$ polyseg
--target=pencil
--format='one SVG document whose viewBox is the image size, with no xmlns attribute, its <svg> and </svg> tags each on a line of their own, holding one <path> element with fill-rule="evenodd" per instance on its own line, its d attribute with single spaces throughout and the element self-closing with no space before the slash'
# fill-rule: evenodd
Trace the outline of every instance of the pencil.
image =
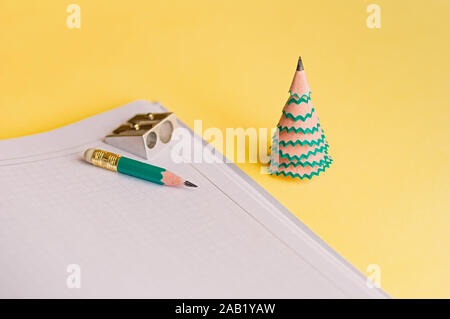
<svg viewBox="0 0 450 319">
<path fill-rule="evenodd" d="M 138 161 L 116 154 L 102 150 L 90 148 L 84 152 L 84 159 L 88 162 L 96 166 L 124 174 L 143 179 L 157 184 L 171 186 L 178 186 L 197 187 L 196 185 L 163 168 Z"/>
</svg>

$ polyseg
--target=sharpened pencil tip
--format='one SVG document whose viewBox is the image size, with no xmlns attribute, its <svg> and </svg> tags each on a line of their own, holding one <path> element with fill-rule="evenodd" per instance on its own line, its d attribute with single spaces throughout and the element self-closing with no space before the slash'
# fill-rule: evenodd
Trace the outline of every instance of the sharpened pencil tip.
<svg viewBox="0 0 450 319">
<path fill-rule="evenodd" d="M 298 61 L 297 70 L 297 71 L 301 71 L 304 70 L 303 64 L 301 56 L 300 56 Z"/>
<path fill-rule="evenodd" d="M 184 184 L 185 186 L 192 187 L 198 187 L 198 186 L 188 181 L 185 181 Z"/>
</svg>

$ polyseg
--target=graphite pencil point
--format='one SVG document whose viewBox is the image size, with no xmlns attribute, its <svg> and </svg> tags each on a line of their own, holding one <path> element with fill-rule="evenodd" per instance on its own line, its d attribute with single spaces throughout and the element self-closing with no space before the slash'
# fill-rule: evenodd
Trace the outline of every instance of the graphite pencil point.
<svg viewBox="0 0 450 319">
<path fill-rule="evenodd" d="M 198 186 L 188 181 L 185 181 L 184 184 L 185 186 L 192 187 L 198 187 Z"/>
<path fill-rule="evenodd" d="M 297 71 L 301 71 L 304 70 L 303 63 L 301 57 L 300 55 L 297 66 Z"/>
</svg>

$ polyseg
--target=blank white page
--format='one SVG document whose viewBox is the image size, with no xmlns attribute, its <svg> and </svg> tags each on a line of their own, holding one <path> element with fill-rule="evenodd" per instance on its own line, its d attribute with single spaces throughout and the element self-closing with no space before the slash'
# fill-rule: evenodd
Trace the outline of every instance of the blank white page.
<svg viewBox="0 0 450 319">
<path fill-rule="evenodd" d="M 164 148 L 149 162 L 164 167 L 197 184 L 198 188 L 177 188 L 165 187 L 96 167 L 82 161 L 82 153 L 86 148 L 93 147 L 109 150 L 126 156 L 145 161 L 102 142 L 102 137 L 136 113 L 165 111 L 162 106 L 144 101 L 137 101 L 116 109 L 50 132 L 0 142 L 0 297 L 39 298 L 49 297 L 66 298 L 128 297 L 143 298 L 374 298 L 388 297 L 381 289 L 367 287 L 364 277 L 309 230 L 289 212 L 233 164 L 176 164 L 170 161 L 170 147 Z M 66 280 L 69 275 L 66 268 L 72 264 L 79 265 L 81 270 L 81 288 L 68 288 Z"/>
</svg>

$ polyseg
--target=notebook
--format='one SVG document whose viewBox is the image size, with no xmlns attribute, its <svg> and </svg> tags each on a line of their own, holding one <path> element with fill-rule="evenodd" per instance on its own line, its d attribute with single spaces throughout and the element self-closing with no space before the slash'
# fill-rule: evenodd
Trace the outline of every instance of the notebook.
<svg viewBox="0 0 450 319">
<path fill-rule="evenodd" d="M 199 185 L 194 189 L 165 187 L 95 167 L 81 160 L 83 151 L 91 147 L 104 149 L 143 161 L 135 156 L 104 143 L 103 137 L 136 113 L 166 112 L 162 104 L 137 101 L 115 109 L 49 132 L 0 141 L 0 297 L 7 298 L 387 298 L 386 292 L 366 284 L 366 278 L 312 232 L 261 187 L 235 165 L 230 163 L 175 163 L 170 160 L 170 145 L 161 150 L 147 162 L 166 168 Z M 71 286 L 68 281 L 74 275 L 73 264 L 77 270 L 78 287 Z M 205 143 L 200 137 L 189 131 L 193 138 Z M 179 118 L 180 127 L 186 127 Z"/>
</svg>

